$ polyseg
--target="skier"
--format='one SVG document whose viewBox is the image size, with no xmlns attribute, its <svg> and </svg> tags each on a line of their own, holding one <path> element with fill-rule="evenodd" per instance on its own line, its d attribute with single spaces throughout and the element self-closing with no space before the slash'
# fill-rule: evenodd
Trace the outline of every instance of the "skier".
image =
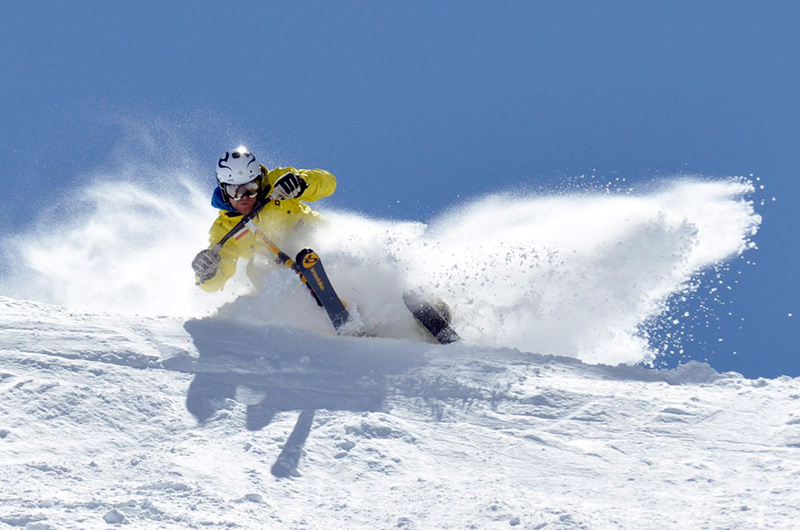
<svg viewBox="0 0 800 530">
<path fill-rule="evenodd" d="M 322 221 L 322 217 L 305 204 L 332 195 L 336 188 L 336 177 L 327 171 L 319 169 L 298 169 L 291 167 L 278 167 L 270 170 L 258 163 L 254 155 L 243 147 L 227 151 L 219 160 L 216 169 L 217 186 L 213 193 L 211 203 L 221 211 L 210 229 L 210 247 L 197 253 L 192 263 L 198 286 L 206 292 L 220 291 L 235 272 L 239 257 L 248 260 L 247 276 L 258 287 L 273 260 L 249 230 L 244 230 L 231 237 L 217 253 L 211 250 L 245 215 L 249 214 L 271 194 L 275 200 L 265 205 L 253 220 L 262 232 L 277 245 L 283 247 L 303 238 Z"/>
</svg>

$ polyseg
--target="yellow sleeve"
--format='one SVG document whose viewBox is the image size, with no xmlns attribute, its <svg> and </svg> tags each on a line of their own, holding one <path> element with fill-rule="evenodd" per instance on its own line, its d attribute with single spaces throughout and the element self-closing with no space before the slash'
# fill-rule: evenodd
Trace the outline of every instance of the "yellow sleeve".
<svg viewBox="0 0 800 530">
<path fill-rule="evenodd" d="M 299 198 L 304 201 L 315 201 L 321 198 L 328 197 L 334 193 L 337 185 L 336 177 L 331 173 L 325 170 L 319 169 L 312 169 L 308 170 L 300 170 L 299 175 L 309 186 Z"/>
<path fill-rule="evenodd" d="M 228 241 L 222 248 L 219 253 L 220 259 L 219 267 L 216 275 L 205 282 L 199 283 L 199 278 L 196 277 L 196 281 L 201 289 L 207 292 L 214 292 L 223 288 L 228 279 L 232 277 L 236 270 L 239 257 L 239 253 L 232 241 Z M 232 227 L 234 223 L 226 222 L 222 214 L 214 223 L 209 231 L 209 239 L 210 243 L 209 248 L 213 248 Z"/>
<path fill-rule="evenodd" d="M 308 184 L 308 187 L 298 199 L 302 201 L 312 202 L 322 198 L 327 197 L 333 194 L 337 185 L 336 177 L 331 173 L 325 170 L 319 169 L 298 169 L 291 167 L 286 167 L 282 168 L 276 168 L 268 172 L 268 180 L 271 185 L 279 178 L 287 173 L 291 172 L 300 177 Z"/>
</svg>

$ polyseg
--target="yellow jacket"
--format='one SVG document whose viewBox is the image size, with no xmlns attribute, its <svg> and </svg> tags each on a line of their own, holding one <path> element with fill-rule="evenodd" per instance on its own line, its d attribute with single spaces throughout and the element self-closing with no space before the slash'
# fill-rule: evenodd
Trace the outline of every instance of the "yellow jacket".
<svg viewBox="0 0 800 530">
<path fill-rule="evenodd" d="M 312 229 L 322 221 L 322 217 L 302 201 L 310 202 L 332 195 L 336 188 L 336 178 L 329 172 L 319 169 L 296 169 L 292 167 L 277 168 L 268 171 L 262 166 L 266 174 L 265 180 L 270 186 L 263 186 L 262 194 L 268 194 L 272 189 L 277 179 L 290 172 L 301 178 L 309 185 L 299 198 L 271 202 L 265 206 L 253 220 L 268 238 L 281 248 L 308 230 Z M 238 259 L 242 258 L 250 261 L 249 266 L 255 256 L 267 250 L 263 246 L 249 230 L 245 228 L 225 243 L 219 253 L 221 259 L 217 273 L 214 277 L 198 285 L 205 291 L 210 292 L 222 289 L 227 281 L 236 271 Z M 222 197 L 221 190 L 217 188 L 211 203 L 221 208 L 218 217 L 210 228 L 209 248 L 213 248 L 241 219 L 243 216 L 228 206 Z M 260 278 L 253 278 L 252 269 L 248 266 L 248 277 L 257 284 Z M 287 252 L 301 250 L 285 248 Z"/>
</svg>

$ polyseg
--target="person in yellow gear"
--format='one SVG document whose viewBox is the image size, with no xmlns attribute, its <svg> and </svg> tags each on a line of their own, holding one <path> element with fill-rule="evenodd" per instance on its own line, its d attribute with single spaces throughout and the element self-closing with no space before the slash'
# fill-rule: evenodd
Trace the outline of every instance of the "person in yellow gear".
<svg viewBox="0 0 800 530">
<path fill-rule="evenodd" d="M 276 199 L 265 205 L 253 220 L 263 233 L 279 247 L 291 244 L 299 240 L 321 223 L 322 217 L 303 202 L 310 202 L 332 195 L 336 188 L 336 178 L 330 172 L 320 169 L 298 169 L 291 167 L 278 167 L 270 170 L 258 163 L 254 155 L 243 146 L 226 152 L 218 161 L 216 171 L 218 184 L 212 195 L 212 205 L 220 209 L 218 217 L 210 228 L 210 247 L 199 252 L 192 262 L 198 286 L 208 292 L 220 290 L 235 273 L 239 258 L 248 260 L 247 272 L 250 279 L 256 286 L 260 285 L 273 257 L 248 229 L 244 228 L 225 243 L 217 254 L 211 250 L 244 216 L 250 214 L 254 208 L 272 194 Z"/>
</svg>

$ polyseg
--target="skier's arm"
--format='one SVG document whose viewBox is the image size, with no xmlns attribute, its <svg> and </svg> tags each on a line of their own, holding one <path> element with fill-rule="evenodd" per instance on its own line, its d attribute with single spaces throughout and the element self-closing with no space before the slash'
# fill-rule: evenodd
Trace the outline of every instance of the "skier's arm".
<svg viewBox="0 0 800 530">
<path fill-rule="evenodd" d="M 229 278 L 233 276 L 236 270 L 239 254 L 231 240 L 219 250 L 220 261 L 215 276 L 201 283 L 196 276 L 199 287 L 206 292 L 213 292 L 222 289 Z M 213 248 L 229 230 L 218 220 L 211 226 L 209 239 L 210 243 L 209 248 Z"/>
<path fill-rule="evenodd" d="M 214 292 L 222 289 L 227 281 L 235 273 L 238 258 L 234 257 L 226 256 L 232 252 L 224 247 L 220 252 L 220 261 L 216 275 L 204 282 L 198 284 L 201 289 L 207 292 Z M 196 281 L 200 280 L 196 276 Z"/>
<path fill-rule="evenodd" d="M 328 171 L 320 169 L 297 169 L 290 166 L 285 168 L 277 168 L 269 172 L 273 183 L 278 178 L 286 173 L 291 172 L 298 176 L 307 184 L 307 188 L 303 192 L 298 198 L 303 201 L 310 202 L 332 195 L 336 188 L 337 184 L 336 177 Z"/>
<path fill-rule="evenodd" d="M 314 201 L 332 195 L 336 189 L 337 183 L 335 176 L 329 172 L 321 169 L 312 169 L 308 170 L 300 170 L 299 176 L 309 185 L 300 198 L 304 201 Z"/>
</svg>

